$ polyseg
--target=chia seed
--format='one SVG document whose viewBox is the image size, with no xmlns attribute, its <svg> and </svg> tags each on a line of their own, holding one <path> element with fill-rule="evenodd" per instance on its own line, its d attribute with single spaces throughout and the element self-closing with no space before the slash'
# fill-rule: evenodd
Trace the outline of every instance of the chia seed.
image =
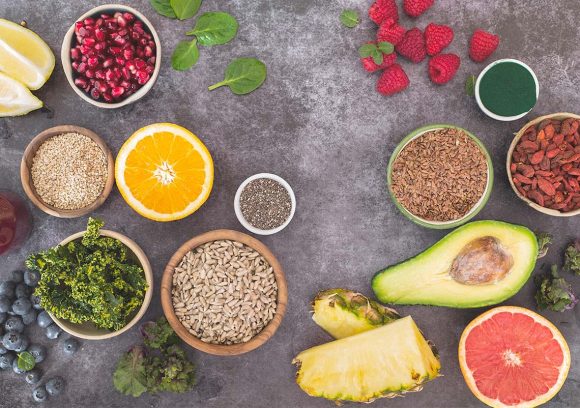
<svg viewBox="0 0 580 408">
<path fill-rule="evenodd" d="M 276 228 L 284 224 L 290 216 L 292 208 L 292 203 L 290 195 L 286 188 L 278 182 L 274 180 L 266 178 L 262 178 L 253 180 L 247 184 L 241 192 L 240 201 L 240 206 L 241 212 L 245 220 L 254 227 L 263 230 L 268 230 Z"/>
</svg>

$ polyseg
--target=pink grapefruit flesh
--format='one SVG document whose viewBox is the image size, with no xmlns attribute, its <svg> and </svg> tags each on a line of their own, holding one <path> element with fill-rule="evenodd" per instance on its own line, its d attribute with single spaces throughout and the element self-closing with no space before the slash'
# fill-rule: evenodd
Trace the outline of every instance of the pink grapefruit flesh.
<svg viewBox="0 0 580 408">
<path fill-rule="evenodd" d="M 471 391 L 483 402 L 493 407 L 533 407 L 548 401 L 558 392 L 565 380 L 570 366 L 570 355 L 568 347 L 561 333 L 545 318 L 527 309 L 516 307 L 498 307 L 483 314 L 469 324 L 461 337 L 459 348 L 459 360 L 464 377 Z"/>
</svg>

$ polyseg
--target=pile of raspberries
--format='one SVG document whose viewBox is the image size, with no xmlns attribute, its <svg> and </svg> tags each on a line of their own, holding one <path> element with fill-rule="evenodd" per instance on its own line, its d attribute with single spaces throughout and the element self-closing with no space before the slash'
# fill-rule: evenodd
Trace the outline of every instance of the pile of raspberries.
<svg viewBox="0 0 580 408">
<path fill-rule="evenodd" d="M 450 53 L 441 53 L 446 47 L 450 45 L 454 37 L 454 31 L 448 26 L 431 23 L 422 31 L 416 27 L 408 30 L 398 24 L 399 20 L 399 12 L 395 0 L 375 0 L 368 12 L 370 19 L 379 25 L 376 42 L 387 42 L 394 45 L 396 53 L 413 63 L 419 63 L 429 56 L 428 70 L 431 81 L 440 85 L 447 83 L 454 77 L 460 65 L 460 56 Z M 392 95 L 408 88 L 409 80 L 403 68 L 396 61 L 397 57 L 394 51 L 392 54 L 384 55 L 383 62 L 377 66 L 372 57 L 361 58 L 362 66 L 369 72 L 383 70 L 377 84 L 378 92 L 385 95 Z M 469 57 L 476 62 L 483 62 L 495 51 L 499 44 L 499 37 L 478 28 L 471 37 L 469 47 Z M 433 5 L 435 0 L 403 0 L 403 10 L 409 17 L 416 18 L 422 14 Z"/>
</svg>

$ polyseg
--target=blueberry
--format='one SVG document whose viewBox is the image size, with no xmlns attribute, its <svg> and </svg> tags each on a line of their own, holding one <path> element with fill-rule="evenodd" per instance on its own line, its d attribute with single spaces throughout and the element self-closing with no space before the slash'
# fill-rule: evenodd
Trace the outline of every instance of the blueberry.
<svg viewBox="0 0 580 408">
<path fill-rule="evenodd" d="M 11 302 L 10 298 L 4 295 L 0 295 L 0 313 L 5 313 L 11 310 L 11 306 L 12 302 Z"/>
<path fill-rule="evenodd" d="M 11 272 L 11 281 L 16 282 L 14 283 L 19 283 L 23 282 L 24 271 L 20 270 L 15 270 Z"/>
<path fill-rule="evenodd" d="M 15 289 L 15 294 L 16 298 L 20 298 L 24 297 L 27 298 L 31 295 L 32 291 L 32 289 L 28 286 L 23 283 L 18 283 Z"/>
<path fill-rule="evenodd" d="M 4 327 L 6 331 L 16 332 L 20 333 L 23 332 L 24 328 L 24 324 L 21 317 L 17 316 L 12 316 L 8 318 L 4 324 Z"/>
<path fill-rule="evenodd" d="M 0 283 L 0 295 L 6 296 L 9 298 L 14 298 L 14 294 L 15 286 L 16 286 L 15 282 L 9 281 L 4 281 Z"/>
<path fill-rule="evenodd" d="M 14 350 L 20 347 L 22 343 L 23 337 L 20 333 L 16 332 L 7 332 L 3 337 L 2 342 L 4 346 L 7 350 Z"/>
<path fill-rule="evenodd" d="M 41 377 L 41 373 L 38 369 L 34 369 L 32 370 L 27 372 L 25 377 L 25 381 L 29 384 L 33 385 L 39 382 Z"/>
<path fill-rule="evenodd" d="M 34 357 L 35 361 L 37 364 L 43 362 L 46 357 L 46 349 L 44 346 L 37 344 L 33 344 L 29 346 L 27 351 Z"/>
<path fill-rule="evenodd" d="M 63 390 L 65 385 L 64 379 L 62 377 L 58 376 L 47 381 L 45 386 L 46 390 L 50 396 L 56 396 L 60 394 Z"/>
<path fill-rule="evenodd" d="M 46 337 L 50 339 L 54 339 L 58 338 L 62 331 L 62 329 L 57 325 L 53 323 L 46 328 Z"/>
<path fill-rule="evenodd" d="M 18 353 L 20 353 L 27 350 L 27 349 L 29 345 L 29 341 L 26 337 L 22 336 L 21 344 L 17 347 L 12 350 Z"/>
<path fill-rule="evenodd" d="M 71 338 L 66 339 L 63 344 L 63 349 L 65 353 L 71 355 L 75 353 L 79 348 L 80 344 L 76 339 L 71 337 Z"/>
<path fill-rule="evenodd" d="M 33 309 L 31 309 L 28 313 L 22 316 L 23 323 L 26 325 L 29 325 L 35 322 L 36 322 L 37 315 L 37 311 Z"/>
<path fill-rule="evenodd" d="M 37 323 L 39 327 L 44 328 L 48 327 L 49 325 L 53 324 L 53 321 L 49 314 L 45 311 L 43 311 L 38 314 L 37 319 Z"/>
<path fill-rule="evenodd" d="M 12 364 L 12 368 L 15 373 L 18 374 L 22 374 L 26 371 L 21 369 L 18 366 L 18 358 L 15 358 Z"/>
<path fill-rule="evenodd" d="M 5 312 L 0 312 L 0 324 L 3 324 L 6 320 L 8 317 L 7 313 Z"/>
<path fill-rule="evenodd" d="M 43 402 L 47 400 L 48 398 L 48 394 L 46 388 L 42 386 L 39 386 L 33 390 L 32 394 L 34 401 L 39 402 Z"/>
<path fill-rule="evenodd" d="M 24 283 L 27 285 L 31 287 L 35 287 L 37 286 L 39 281 L 40 281 L 40 272 L 36 271 L 27 270 L 24 274 Z"/>
<path fill-rule="evenodd" d="M 7 352 L 6 354 L 0 355 L 0 369 L 5 370 L 11 368 L 14 360 L 16 359 L 16 355 L 15 354 L 11 352 Z"/>
<path fill-rule="evenodd" d="M 32 308 L 31 302 L 29 301 L 27 297 L 21 297 L 17 299 L 16 299 L 12 305 L 12 310 L 17 314 L 21 316 L 27 314 Z"/>
<path fill-rule="evenodd" d="M 35 310 L 42 310 L 42 307 L 40 301 L 40 297 L 36 295 L 33 293 L 30 297 L 30 299 L 32 306 Z"/>
</svg>

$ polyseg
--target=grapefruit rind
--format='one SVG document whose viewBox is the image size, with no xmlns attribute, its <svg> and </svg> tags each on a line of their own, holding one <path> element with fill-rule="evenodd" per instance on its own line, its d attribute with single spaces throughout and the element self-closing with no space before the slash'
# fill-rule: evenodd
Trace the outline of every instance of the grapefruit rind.
<svg viewBox="0 0 580 408">
<path fill-rule="evenodd" d="M 551 399 L 559 392 L 567 377 L 570 368 L 571 360 L 570 350 L 563 336 L 557 328 L 552 323 L 542 316 L 528 309 L 514 306 L 502 306 L 490 310 L 482 314 L 469 323 L 463 332 L 460 340 L 458 354 L 460 367 L 465 381 L 472 393 L 482 402 L 491 407 L 498 408 L 527 408 L 536 407 L 545 403 Z M 481 393 L 477 387 L 473 376 L 471 370 L 467 367 L 465 345 L 468 336 L 471 332 L 473 328 L 495 315 L 502 312 L 515 313 L 520 313 L 530 317 L 536 322 L 548 328 L 562 349 L 563 359 L 557 381 L 547 392 L 530 401 L 515 405 L 507 405 L 496 399 L 489 398 Z"/>
<path fill-rule="evenodd" d="M 117 157 L 115 165 L 115 171 L 116 183 L 123 198 L 135 211 L 144 217 L 156 221 L 166 222 L 182 219 L 192 214 L 200 208 L 208 198 L 211 192 L 213 186 L 214 170 L 213 160 L 210 153 L 205 145 L 199 138 L 186 128 L 170 123 L 158 123 L 146 126 L 138 130 L 131 136 L 127 140 L 122 146 Z M 125 164 L 128 156 L 139 142 L 145 138 L 156 133 L 165 131 L 174 133 L 177 136 L 181 137 L 191 143 L 191 144 L 204 160 L 205 181 L 202 187 L 202 191 L 197 198 L 181 211 L 170 213 L 161 213 L 145 206 L 135 197 L 125 182 Z"/>
</svg>

